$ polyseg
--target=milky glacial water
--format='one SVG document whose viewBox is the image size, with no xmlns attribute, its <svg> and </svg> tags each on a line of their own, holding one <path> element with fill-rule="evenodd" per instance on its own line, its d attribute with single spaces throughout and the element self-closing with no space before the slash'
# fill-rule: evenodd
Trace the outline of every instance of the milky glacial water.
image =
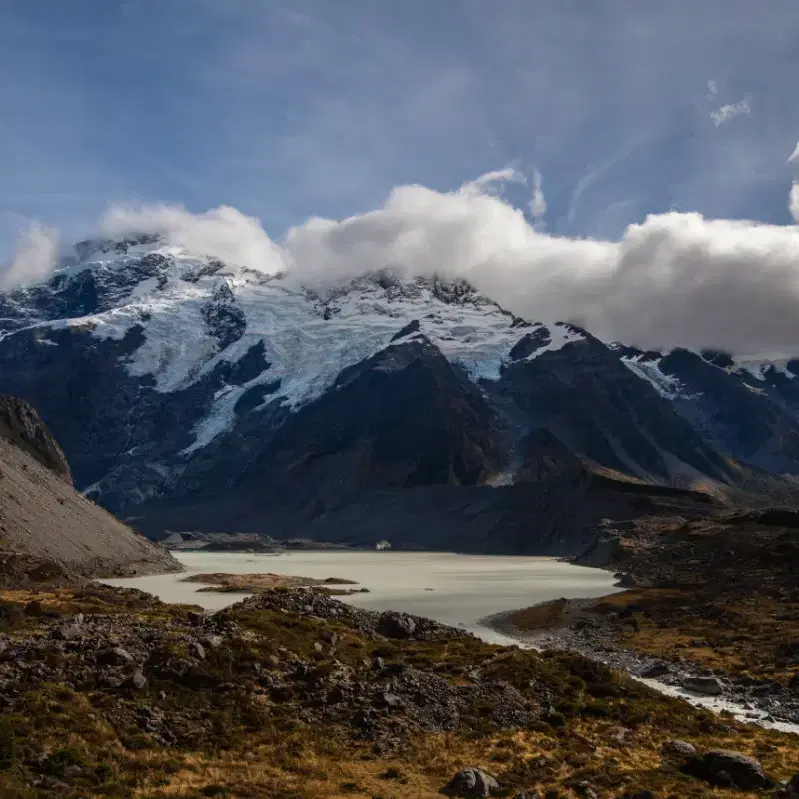
<svg viewBox="0 0 799 799">
<path fill-rule="evenodd" d="M 518 643 L 512 639 L 481 624 L 480 620 L 499 612 L 526 607 L 556 598 L 600 597 L 616 591 L 613 576 L 605 571 L 570 565 L 552 558 L 532 557 L 464 555 L 451 553 L 428 553 L 324 550 L 292 552 L 281 554 L 174 552 L 187 569 L 183 573 L 108 580 L 111 585 L 135 587 L 156 595 L 166 602 L 198 604 L 210 610 L 217 610 L 241 600 L 246 594 L 198 592 L 202 585 L 183 581 L 188 576 L 205 573 L 272 573 L 315 578 L 339 577 L 353 580 L 370 591 L 347 596 L 341 600 L 366 609 L 400 611 L 431 618 L 442 623 L 463 628 L 495 643 Z"/>
<path fill-rule="evenodd" d="M 482 624 L 481 620 L 498 613 L 527 607 L 553 599 L 598 597 L 619 591 L 611 574 L 603 570 L 574 566 L 552 558 L 466 555 L 447 553 L 376 552 L 323 550 L 269 554 L 181 552 L 172 553 L 186 566 L 183 573 L 105 580 L 106 584 L 143 589 L 167 602 L 199 605 L 209 610 L 218 610 L 240 600 L 248 594 L 236 593 L 197 592 L 202 584 L 184 582 L 187 576 L 205 573 L 272 573 L 315 578 L 339 577 L 357 581 L 355 588 L 367 587 L 370 591 L 340 598 L 365 609 L 399 611 L 429 618 L 470 631 L 489 642 L 535 648 L 534 643 L 509 637 Z M 790 732 L 799 733 L 799 725 L 752 719 L 748 709 L 719 697 L 702 697 L 655 680 L 641 680 L 661 692 L 716 711 L 729 710 L 739 719 Z"/>
</svg>

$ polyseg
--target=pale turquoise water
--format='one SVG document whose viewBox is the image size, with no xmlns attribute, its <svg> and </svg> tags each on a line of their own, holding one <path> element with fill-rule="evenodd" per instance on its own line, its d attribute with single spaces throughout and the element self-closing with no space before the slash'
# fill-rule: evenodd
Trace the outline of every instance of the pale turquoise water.
<svg viewBox="0 0 799 799">
<path fill-rule="evenodd" d="M 487 556 L 433 553 L 325 551 L 305 551 L 274 555 L 235 553 L 175 553 L 186 567 L 185 573 L 112 580 L 108 584 L 136 587 L 159 596 L 164 601 L 198 604 L 214 611 L 240 600 L 244 594 L 197 593 L 200 584 L 181 582 L 187 575 L 213 572 L 246 573 L 268 572 L 316 578 L 337 577 L 351 579 L 370 589 L 369 594 L 356 594 L 342 599 L 360 607 L 378 610 L 395 610 L 432 618 L 443 623 L 464 628 L 494 642 L 511 643 L 510 639 L 480 624 L 481 619 L 500 612 L 525 607 L 551 599 L 603 596 L 616 590 L 612 575 L 605 571 L 574 566 L 551 558 Z"/>
</svg>

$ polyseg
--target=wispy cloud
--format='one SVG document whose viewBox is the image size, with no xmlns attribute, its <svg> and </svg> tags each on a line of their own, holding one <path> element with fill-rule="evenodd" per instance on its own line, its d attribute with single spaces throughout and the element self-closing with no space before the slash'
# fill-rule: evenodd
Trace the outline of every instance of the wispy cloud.
<svg viewBox="0 0 799 799">
<path fill-rule="evenodd" d="M 748 116 L 751 112 L 751 97 L 747 96 L 738 102 L 724 105 L 710 114 L 715 126 L 718 127 L 726 123 L 739 116 Z"/>
<path fill-rule="evenodd" d="M 543 226 L 544 222 L 543 218 L 547 211 L 547 204 L 543 190 L 541 173 L 536 167 L 533 177 L 533 196 L 530 205 L 530 213 L 535 222 L 539 226 Z"/>
</svg>

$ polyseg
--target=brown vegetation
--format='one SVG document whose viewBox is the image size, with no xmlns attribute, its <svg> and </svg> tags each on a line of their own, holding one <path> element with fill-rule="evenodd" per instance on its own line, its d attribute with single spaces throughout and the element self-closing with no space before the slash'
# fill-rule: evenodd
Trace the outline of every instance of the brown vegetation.
<svg viewBox="0 0 799 799">
<path fill-rule="evenodd" d="M 185 607 L 164 605 L 137 592 L 90 588 L 46 593 L 4 592 L 1 597 L 8 653 L 52 635 L 62 621 L 83 610 L 87 621 L 123 642 L 158 639 L 147 646 L 147 686 L 141 690 L 95 684 L 79 674 L 96 643 L 92 640 L 56 647 L 50 657 L 67 658 L 50 673 L 0 658 L 0 678 L 8 704 L 0 721 L 0 796 L 21 799 L 50 796 L 72 799 L 91 796 L 158 798 L 241 797 L 399 799 L 432 799 L 456 769 L 473 764 L 497 775 L 507 796 L 531 788 L 554 797 L 578 796 L 578 782 L 588 781 L 601 798 L 647 788 L 664 797 L 720 797 L 728 795 L 686 775 L 659 752 L 663 741 L 677 736 L 701 747 L 725 746 L 757 756 L 769 773 L 785 780 L 799 763 L 799 737 L 736 724 L 664 697 L 600 665 L 569 654 L 542 654 L 493 646 L 464 635 L 434 640 L 392 640 L 365 632 L 347 618 L 327 619 L 260 609 L 251 600 L 224 613 L 218 621 L 225 643 L 190 665 L 192 681 L 180 677 L 173 664 L 187 662 L 186 647 L 200 616 Z M 540 720 L 516 729 L 499 729 L 491 719 L 501 703 L 464 715 L 450 731 L 425 731 L 403 709 L 380 712 L 376 727 L 366 733 L 347 712 L 334 722 L 324 721 L 309 689 L 342 666 L 378 688 L 396 666 L 465 686 L 486 685 L 520 692 Z M 136 720 L 158 718 L 172 731 L 168 740 Z M 297 664 L 306 664 L 303 679 L 288 676 Z M 290 689 L 283 694 L 263 687 L 281 683 Z"/>
<path fill-rule="evenodd" d="M 240 593 L 256 593 L 281 588 L 310 587 L 323 587 L 346 585 L 357 585 L 356 581 L 333 577 L 319 579 L 270 573 L 237 574 L 227 573 L 209 573 L 194 575 L 184 578 L 183 582 L 192 582 L 208 584 L 204 587 L 197 590 L 201 592 Z"/>
</svg>

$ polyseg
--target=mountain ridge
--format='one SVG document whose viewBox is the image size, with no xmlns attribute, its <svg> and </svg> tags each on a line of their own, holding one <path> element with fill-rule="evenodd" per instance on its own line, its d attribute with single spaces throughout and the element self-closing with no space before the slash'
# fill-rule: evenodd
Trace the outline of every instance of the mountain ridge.
<svg viewBox="0 0 799 799">
<path fill-rule="evenodd" d="M 222 529 L 281 530 L 339 539 L 348 523 L 354 530 L 350 543 L 381 539 L 389 512 L 409 521 L 430 517 L 414 531 L 397 531 L 399 545 L 492 549 L 491 538 L 517 541 L 512 551 L 553 551 L 552 540 L 567 548 L 584 537 L 576 521 L 537 537 L 536 524 L 550 525 L 556 514 L 542 492 L 542 473 L 567 504 L 580 497 L 580 484 L 608 474 L 646 485 L 738 491 L 755 475 L 789 493 L 799 469 L 799 388 L 790 362 L 746 367 L 719 353 L 647 352 L 603 341 L 569 323 L 542 324 L 517 318 L 461 281 L 447 282 L 435 277 L 401 278 L 387 270 L 314 291 L 284 276 L 267 276 L 141 237 L 77 247 L 82 254 L 44 284 L 0 296 L 0 388 L 30 399 L 62 441 L 82 491 L 156 536 L 183 510 L 183 529 L 215 523 Z M 491 524 L 474 525 L 472 496 L 495 517 Z M 431 528 L 438 523 L 451 531 L 443 539 Z M 441 522 L 451 510 L 454 522 Z"/>
</svg>

